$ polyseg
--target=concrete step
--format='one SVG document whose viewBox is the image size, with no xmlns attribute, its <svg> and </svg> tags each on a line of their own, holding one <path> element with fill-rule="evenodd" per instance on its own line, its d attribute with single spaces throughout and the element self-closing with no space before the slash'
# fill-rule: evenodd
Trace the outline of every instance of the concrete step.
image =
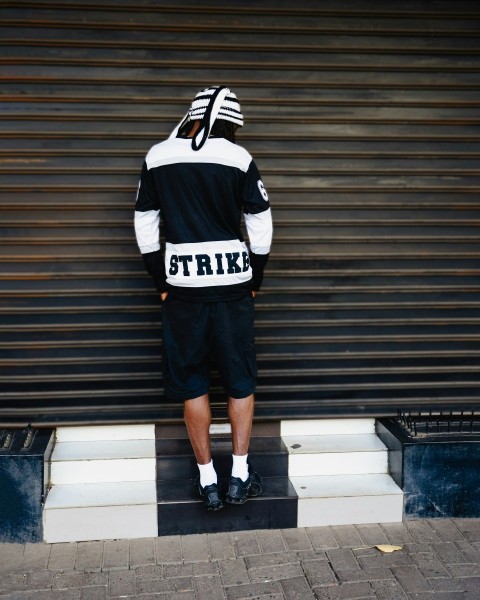
<svg viewBox="0 0 480 600">
<path fill-rule="evenodd" d="M 356 474 L 377 473 L 387 473 L 388 467 L 388 454 L 387 449 L 380 439 L 373 433 L 358 434 L 300 435 L 284 436 L 283 440 L 289 452 L 289 476 L 296 476 Z"/>
<path fill-rule="evenodd" d="M 56 429 L 56 442 L 106 441 L 123 440 L 138 440 L 155 439 L 155 426 L 152 424 L 144 425 L 123 425 L 101 426 L 60 427 Z"/>
<path fill-rule="evenodd" d="M 137 481 L 134 485 L 130 482 L 75 484 L 56 485 L 50 490 L 46 500 L 43 515 L 44 539 L 47 543 L 126 538 L 156 537 L 158 533 L 156 492 L 155 481 Z"/>
<path fill-rule="evenodd" d="M 292 476 L 290 480 L 298 496 L 298 527 L 351 524 L 391 522 L 402 522 L 403 504 L 403 495 L 402 491 L 388 474 L 365 474 L 358 475 Z"/>
<path fill-rule="evenodd" d="M 53 451 L 51 461 L 51 484 L 97 483 L 121 481 L 131 481 L 154 480 L 156 465 L 155 443 L 153 439 L 127 439 L 121 440 L 115 439 L 111 441 L 79 441 L 57 442 Z"/>
<path fill-rule="evenodd" d="M 156 439 L 157 463 L 157 480 L 163 480 L 185 478 L 195 478 L 198 474 L 198 468 L 188 439 L 182 438 L 178 439 Z M 257 472 L 266 477 L 288 476 L 288 451 L 281 438 L 267 437 L 252 437 L 249 450 L 249 459 Z M 213 437 L 211 446 L 214 465 L 219 477 L 227 476 L 231 473 L 232 463 L 232 449 L 231 438 L 219 437 Z"/>
<path fill-rule="evenodd" d="M 206 511 L 194 488 L 194 479 L 159 481 L 157 485 L 158 507 L 158 521 L 159 535 L 174 535 L 208 533 L 246 530 L 290 528 L 297 526 L 297 495 L 288 477 L 263 477 L 264 491 L 262 496 L 248 499 L 245 505 L 225 506 L 222 510 L 212 513 Z M 220 480 L 221 490 L 226 491 L 228 484 L 228 478 Z"/>
<path fill-rule="evenodd" d="M 281 422 L 281 437 L 304 435 L 338 435 L 375 434 L 375 419 L 312 419 L 310 420 L 293 420 Z"/>
</svg>

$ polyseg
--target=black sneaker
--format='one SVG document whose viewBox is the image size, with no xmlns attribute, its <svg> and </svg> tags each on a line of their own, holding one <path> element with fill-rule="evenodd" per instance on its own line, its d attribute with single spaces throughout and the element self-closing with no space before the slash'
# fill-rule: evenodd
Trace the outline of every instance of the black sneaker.
<svg viewBox="0 0 480 600">
<path fill-rule="evenodd" d="M 220 490 L 217 483 L 210 484 L 204 488 L 201 486 L 199 476 L 195 482 L 195 486 L 199 495 L 203 500 L 204 505 L 208 511 L 217 511 L 223 508 L 224 506 L 222 499 L 221 500 Z"/>
<path fill-rule="evenodd" d="M 225 500 L 228 504 L 243 504 L 247 501 L 248 497 L 260 496 L 263 492 L 263 484 L 260 475 L 254 472 L 250 472 L 248 479 L 244 482 L 239 478 L 231 476 L 229 482 L 229 488 Z"/>
</svg>

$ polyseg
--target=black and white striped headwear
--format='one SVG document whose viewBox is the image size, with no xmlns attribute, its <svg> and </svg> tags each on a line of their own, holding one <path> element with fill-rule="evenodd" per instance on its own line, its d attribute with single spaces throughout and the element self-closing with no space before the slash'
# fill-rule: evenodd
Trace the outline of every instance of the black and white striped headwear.
<svg viewBox="0 0 480 600">
<path fill-rule="evenodd" d="M 217 118 L 230 121 L 240 126 L 244 124 L 239 102 L 235 94 L 226 86 L 212 86 L 202 90 L 196 95 L 188 112 L 169 137 L 171 138 L 176 137 L 177 133 L 187 122 L 199 120 L 201 123 L 200 128 L 192 139 L 192 149 L 196 151 L 200 149 L 205 143 L 209 136 L 214 123 Z"/>
</svg>

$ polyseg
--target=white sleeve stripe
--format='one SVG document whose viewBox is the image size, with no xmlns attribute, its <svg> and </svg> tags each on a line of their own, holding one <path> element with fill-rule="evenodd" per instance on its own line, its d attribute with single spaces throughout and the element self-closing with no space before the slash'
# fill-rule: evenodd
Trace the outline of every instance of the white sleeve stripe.
<svg viewBox="0 0 480 600">
<path fill-rule="evenodd" d="M 271 210 L 269 209 L 260 213 L 252 213 L 244 214 L 245 223 L 250 243 L 250 248 L 253 253 L 264 255 L 269 253 L 272 240 L 273 228 L 272 223 Z"/>
<path fill-rule="evenodd" d="M 155 251 L 160 249 L 159 236 L 160 238 L 160 231 L 159 222 L 160 224 L 159 210 L 144 211 L 146 212 L 136 211 L 134 221 L 137 243 L 142 254 Z"/>
</svg>

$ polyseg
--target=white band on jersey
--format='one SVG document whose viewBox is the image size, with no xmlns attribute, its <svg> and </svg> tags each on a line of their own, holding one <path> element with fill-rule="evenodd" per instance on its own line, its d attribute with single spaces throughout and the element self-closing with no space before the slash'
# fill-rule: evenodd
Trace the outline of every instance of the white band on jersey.
<svg viewBox="0 0 480 600">
<path fill-rule="evenodd" d="M 167 242 L 165 250 L 165 267 L 168 283 L 174 286 L 185 287 L 204 287 L 233 285 L 249 281 L 252 276 L 248 250 L 245 243 L 237 239 L 233 240 L 175 244 Z"/>
<path fill-rule="evenodd" d="M 259 213 L 245 213 L 244 218 L 249 238 L 251 251 L 255 254 L 264 255 L 269 254 L 272 241 L 273 231 L 271 211 L 269 207 L 267 210 Z"/>
<path fill-rule="evenodd" d="M 160 248 L 159 238 L 160 232 L 160 225 L 159 210 L 150 210 L 145 212 L 135 211 L 134 223 L 137 242 L 141 253 L 144 254 L 159 250 Z"/>
</svg>

